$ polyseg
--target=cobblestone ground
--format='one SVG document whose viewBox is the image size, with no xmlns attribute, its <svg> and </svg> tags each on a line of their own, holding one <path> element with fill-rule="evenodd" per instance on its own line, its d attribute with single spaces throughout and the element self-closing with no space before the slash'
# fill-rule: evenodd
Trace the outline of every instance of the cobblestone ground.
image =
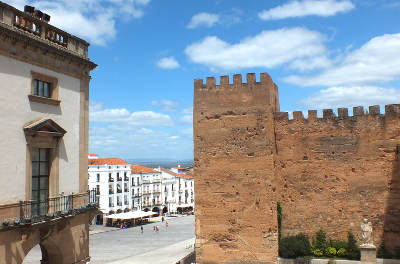
<svg viewBox="0 0 400 264">
<path fill-rule="evenodd" d="M 106 263 L 113 264 L 162 263 L 170 264 L 175 262 L 193 250 L 194 236 L 194 216 L 187 216 L 173 218 L 168 220 L 168 229 L 164 223 L 158 222 L 144 225 L 144 231 L 142 235 L 139 227 L 122 229 L 103 227 L 95 227 L 91 228 L 90 245 L 91 264 L 104 264 Z M 36 264 L 40 263 L 41 255 L 40 249 L 37 245 L 28 255 L 22 264 Z M 155 232 L 153 229 L 157 224 L 159 228 L 159 232 Z"/>
</svg>

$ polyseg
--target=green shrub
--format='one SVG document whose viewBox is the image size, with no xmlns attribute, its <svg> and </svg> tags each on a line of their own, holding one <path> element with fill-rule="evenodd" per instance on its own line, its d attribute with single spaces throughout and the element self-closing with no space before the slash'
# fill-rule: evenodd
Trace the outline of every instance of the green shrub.
<svg viewBox="0 0 400 264">
<path fill-rule="evenodd" d="M 331 257 L 332 257 L 336 256 L 337 250 L 333 247 L 327 247 L 325 251 L 326 256 Z"/>
<path fill-rule="evenodd" d="M 279 241 L 279 256 L 285 258 L 295 258 L 310 255 L 311 251 L 311 247 L 308 238 L 305 234 L 299 234 L 295 236 L 290 236 L 283 238 Z"/>
<path fill-rule="evenodd" d="M 336 240 L 330 240 L 329 244 L 331 248 L 332 247 L 333 247 L 337 250 L 341 249 L 339 248 L 344 248 L 344 250 L 347 246 L 347 242 L 346 241 Z"/>
<path fill-rule="evenodd" d="M 317 257 L 319 257 L 323 256 L 323 252 L 321 250 L 317 249 L 313 249 L 312 252 L 313 255 Z"/>
<path fill-rule="evenodd" d="M 326 238 L 326 234 L 321 228 L 316 234 L 316 235 L 313 239 L 313 240 L 312 244 L 315 249 L 318 249 L 322 251 L 322 252 L 326 252 L 325 251 L 328 246 L 328 244 Z"/>
<path fill-rule="evenodd" d="M 346 252 L 347 253 L 345 248 L 341 248 L 337 251 L 337 255 L 338 257 L 342 257 L 346 256 Z"/>
<path fill-rule="evenodd" d="M 377 258 L 388 259 L 394 258 L 393 257 L 393 256 L 390 251 L 386 248 L 385 242 L 381 242 L 381 243 L 378 248 L 377 253 Z"/>
<path fill-rule="evenodd" d="M 277 202 L 277 212 L 278 228 L 278 242 L 281 238 L 281 234 L 282 220 L 282 208 L 280 202 Z"/>
<path fill-rule="evenodd" d="M 347 255 L 346 253 L 347 258 L 354 260 L 360 260 L 360 250 L 359 248 L 352 232 L 349 232 L 348 235 L 347 248 L 346 246 Z"/>
</svg>

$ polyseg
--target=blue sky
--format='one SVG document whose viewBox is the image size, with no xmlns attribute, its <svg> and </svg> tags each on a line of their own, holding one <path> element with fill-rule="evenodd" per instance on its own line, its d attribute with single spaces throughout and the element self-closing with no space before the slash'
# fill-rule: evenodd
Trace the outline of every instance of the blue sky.
<svg viewBox="0 0 400 264">
<path fill-rule="evenodd" d="M 192 127 L 193 79 L 241 73 L 254 72 L 268 72 L 279 88 L 281 111 L 288 111 L 396 103 L 400 102 L 399 80 L 400 76 L 400 35 L 399 22 L 400 2 L 393 0 L 303 0 L 292 1 L 258 0 L 100 0 L 65 0 L 51 1 L 5 0 L 10 4 L 22 9 L 24 4 L 34 5 L 52 16 L 51 23 L 90 42 L 89 57 L 100 66 L 92 72 L 91 93 L 90 152 L 103 156 L 152 160 L 163 159 L 189 159 L 193 158 Z"/>
</svg>

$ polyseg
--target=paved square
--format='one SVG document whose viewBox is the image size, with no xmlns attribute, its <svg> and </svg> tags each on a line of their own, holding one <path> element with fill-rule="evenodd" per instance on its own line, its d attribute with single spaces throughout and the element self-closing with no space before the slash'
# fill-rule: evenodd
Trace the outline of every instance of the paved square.
<svg viewBox="0 0 400 264">
<path fill-rule="evenodd" d="M 174 263 L 193 251 L 194 237 L 195 237 L 194 228 L 194 216 L 186 216 L 168 219 L 168 229 L 164 223 L 158 222 L 144 225 L 144 231 L 142 235 L 139 226 L 125 229 L 96 226 L 91 227 L 90 244 L 90 256 L 92 257 L 91 264 L 135 264 L 139 263 L 170 264 Z M 37 245 L 30 253 L 22 264 L 28 264 L 39 263 L 41 252 Z M 156 224 L 159 228 L 159 232 L 155 232 L 153 229 Z"/>
</svg>

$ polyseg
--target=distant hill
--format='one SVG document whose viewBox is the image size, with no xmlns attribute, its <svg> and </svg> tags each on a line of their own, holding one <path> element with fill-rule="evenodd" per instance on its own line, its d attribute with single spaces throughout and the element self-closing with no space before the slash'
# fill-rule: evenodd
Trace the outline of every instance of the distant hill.
<svg viewBox="0 0 400 264">
<path fill-rule="evenodd" d="M 151 161 L 130 159 L 126 159 L 126 161 L 132 164 L 139 164 L 147 167 L 154 168 L 160 167 L 163 168 L 169 169 L 172 167 L 177 167 L 179 164 L 182 168 L 183 167 L 193 166 L 193 160 L 175 161 Z"/>
</svg>

